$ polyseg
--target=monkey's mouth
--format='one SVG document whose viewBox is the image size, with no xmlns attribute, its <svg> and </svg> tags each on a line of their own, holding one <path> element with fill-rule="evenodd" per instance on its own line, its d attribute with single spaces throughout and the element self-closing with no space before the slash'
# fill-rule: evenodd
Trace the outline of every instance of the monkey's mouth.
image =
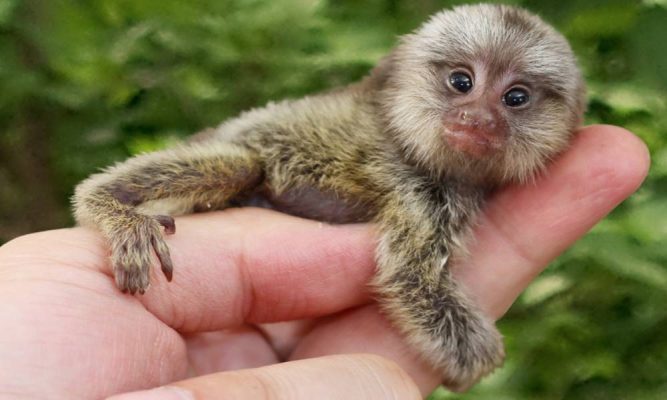
<svg viewBox="0 0 667 400">
<path fill-rule="evenodd" d="M 486 156 L 499 150 L 502 146 L 502 139 L 496 135 L 482 130 L 463 127 L 445 127 L 444 132 L 444 138 L 448 145 L 453 149 L 467 154 L 474 157 L 481 157 Z"/>
</svg>

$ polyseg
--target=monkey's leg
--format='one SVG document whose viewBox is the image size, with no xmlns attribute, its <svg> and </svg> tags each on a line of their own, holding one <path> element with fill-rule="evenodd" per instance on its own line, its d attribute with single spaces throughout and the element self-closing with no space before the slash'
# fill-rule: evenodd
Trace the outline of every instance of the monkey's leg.
<svg viewBox="0 0 667 400">
<path fill-rule="evenodd" d="M 444 384 L 453 390 L 464 391 L 503 362 L 504 355 L 502 339 L 493 322 L 480 313 L 472 302 L 464 296 L 452 279 L 447 263 L 458 238 L 452 236 L 457 225 L 447 207 L 429 207 L 415 199 L 398 201 L 382 210 L 379 220 L 381 236 L 377 254 L 378 270 L 374 284 L 385 312 L 404 333 L 423 358 L 442 372 Z"/>
<path fill-rule="evenodd" d="M 166 278 L 170 281 L 173 269 L 168 248 L 162 236 L 161 225 L 167 234 L 175 231 L 174 219 L 169 216 L 147 216 L 136 210 L 138 206 L 148 201 L 173 198 L 191 205 L 218 208 L 224 206 L 229 199 L 240 193 L 256 186 L 262 180 L 262 170 L 256 155 L 247 149 L 226 143 L 216 142 L 181 147 L 135 157 L 92 176 L 78 186 L 74 196 L 75 217 L 80 224 L 98 228 L 110 242 L 112 263 L 117 286 L 124 291 L 143 293 L 149 284 L 150 267 L 152 263 L 152 250 L 156 254 Z"/>
</svg>

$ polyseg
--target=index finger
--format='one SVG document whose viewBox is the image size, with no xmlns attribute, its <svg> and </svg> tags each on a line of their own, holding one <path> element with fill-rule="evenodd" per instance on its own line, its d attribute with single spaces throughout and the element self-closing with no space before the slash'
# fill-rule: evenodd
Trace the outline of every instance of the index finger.
<svg viewBox="0 0 667 400">
<path fill-rule="evenodd" d="M 223 212 L 185 216 L 177 219 L 178 233 L 166 238 L 170 246 L 175 267 L 174 280 L 170 283 L 153 273 L 154 285 L 145 296 L 139 298 L 150 311 L 168 325 L 184 332 L 216 330 L 248 323 L 308 318 L 331 314 L 370 301 L 366 284 L 374 272 L 374 240 L 372 232 L 367 225 L 335 226 L 288 216 L 267 210 L 246 208 L 242 209 L 230 209 Z"/>
</svg>

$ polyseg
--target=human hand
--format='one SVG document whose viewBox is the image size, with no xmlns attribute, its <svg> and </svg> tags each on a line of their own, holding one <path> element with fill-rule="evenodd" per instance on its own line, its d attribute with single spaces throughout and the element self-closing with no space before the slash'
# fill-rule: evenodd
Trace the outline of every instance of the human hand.
<svg viewBox="0 0 667 400">
<path fill-rule="evenodd" d="M 177 269 L 172 284 L 155 274 L 152 287 L 145 296 L 132 297 L 119 292 L 114 285 L 107 259 L 107 247 L 98 234 L 80 227 L 23 236 L 0 249 L 0 394 L 15 398 L 86 399 L 166 385 L 170 388 L 116 399 L 188 399 L 329 398 L 399 399 L 420 398 L 438 385 L 439 376 L 408 352 L 400 336 L 379 314 L 366 285 L 373 273 L 374 234 L 371 225 L 331 226 L 257 209 L 234 209 L 219 213 L 201 214 L 178 218 L 178 234 L 167 237 Z M 469 260 L 455 268 L 457 278 L 488 315 L 500 318 L 518 295 L 541 269 L 639 186 L 648 169 L 646 147 L 630 133 L 615 127 L 593 126 L 581 131 L 570 150 L 551 166 L 548 174 L 532 185 L 506 188 L 495 195 L 481 218 Z M 296 321 L 277 325 L 257 325 L 277 321 Z"/>
</svg>

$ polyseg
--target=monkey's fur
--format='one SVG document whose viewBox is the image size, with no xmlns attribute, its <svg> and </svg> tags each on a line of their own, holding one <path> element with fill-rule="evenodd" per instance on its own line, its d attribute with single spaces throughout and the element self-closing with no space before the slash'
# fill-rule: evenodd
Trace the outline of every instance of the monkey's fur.
<svg viewBox="0 0 667 400">
<path fill-rule="evenodd" d="M 137 156 L 91 177 L 77 187 L 74 199 L 76 217 L 80 224 L 97 227 L 109 241 L 117 285 L 124 291 L 144 293 L 148 286 L 154 250 L 169 281 L 172 276 L 172 263 L 160 229 L 172 234 L 175 228 L 171 216 L 154 216 L 150 209 L 155 200 L 177 199 L 181 213 L 222 208 L 262 196 L 277 209 L 297 215 L 335 223 L 371 221 L 378 225 L 377 272 L 372 285 L 385 313 L 404 334 L 421 356 L 442 372 L 444 383 L 454 390 L 464 390 L 503 362 L 502 338 L 490 321 L 460 291 L 450 275 L 451 260 L 465 255 L 465 244 L 474 217 L 488 191 L 500 184 L 527 181 L 566 146 L 575 128 L 581 123 L 584 106 L 584 86 L 571 49 L 563 37 L 537 17 L 523 10 L 504 5 L 461 6 L 435 15 L 414 33 L 404 36 L 397 47 L 361 82 L 325 94 L 268 105 L 248 112 L 198 136 L 196 140 L 169 150 Z M 503 103 L 503 93 L 516 84 L 531 92 L 527 107 L 512 108 Z M 475 84 L 466 94 L 453 90 L 447 79 L 458 68 L 469 72 Z"/>
</svg>

